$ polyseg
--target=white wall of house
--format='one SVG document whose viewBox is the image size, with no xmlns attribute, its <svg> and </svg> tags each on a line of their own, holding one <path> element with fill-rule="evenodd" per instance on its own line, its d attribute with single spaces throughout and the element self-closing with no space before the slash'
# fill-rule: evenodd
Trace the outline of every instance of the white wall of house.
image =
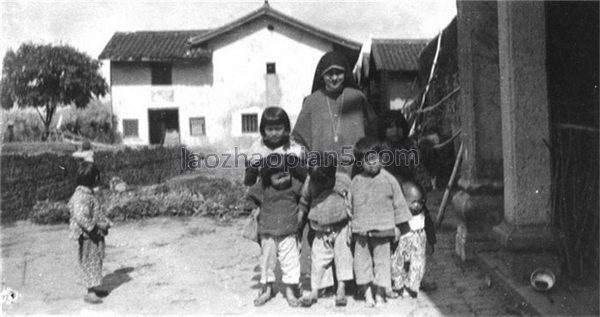
<svg viewBox="0 0 600 317">
<path fill-rule="evenodd" d="M 215 38 L 207 44 L 213 49 L 212 63 L 201 63 L 173 64 L 172 86 L 152 86 L 149 64 L 113 63 L 111 67 L 113 109 L 119 120 L 118 131 L 123 132 L 122 119 L 138 119 L 139 133 L 138 138 L 124 138 L 125 144 L 149 144 L 148 109 L 177 108 L 179 112 L 180 141 L 188 146 L 207 145 L 224 150 L 233 150 L 234 145 L 245 149 L 253 139 L 259 138 L 259 133 L 242 133 L 241 114 L 256 113 L 260 119 L 261 110 L 269 106 L 280 106 L 286 110 L 293 125 L 300 111 L 303 98 L 310 93 L 315 67 L 321 56 L 332 48 L 332 44 L 308 33 L 291 28 L 277 21 L 258 19 L 235 32 Z M 206 136 L 190 136 L 190 117 L 204 117 L 206 124 Z M 276 74 L 266 74 L 266 63 L 275 63 Z M 274 30 L 269 30 L 268 25 L 274 26 Z"/>
</svg>

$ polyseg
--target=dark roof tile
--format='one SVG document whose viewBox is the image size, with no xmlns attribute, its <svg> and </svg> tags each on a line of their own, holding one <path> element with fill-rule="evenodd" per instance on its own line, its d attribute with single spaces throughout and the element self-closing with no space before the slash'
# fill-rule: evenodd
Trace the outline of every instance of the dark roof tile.
<svg viewBox="0 0 600 317">
<path fill-rule="evenodd" d="M 210 31 L 208 30 L 187 30 L 185 31 L 149 31 L 127 32 L 116 32 L 109 41 L 100 55 L 98 59 L 109 59 L 115 61 L 153 61 L 187 59 L 210 59 L 211 55 L 211 51 L 196 47 L 191 50 L 188 42 L 191 38 L 202 35 Z"/>
<path fill-rule="evenodd" d="M 411 39 L 373 39 L 372 41 L 371 54 L 374 60 L 375 68 L 378 70 L 395 71 L 418 71 L 419 65 L 419 54 L 424 49 L 428 42 L 428 40 Z"/>
</svg>

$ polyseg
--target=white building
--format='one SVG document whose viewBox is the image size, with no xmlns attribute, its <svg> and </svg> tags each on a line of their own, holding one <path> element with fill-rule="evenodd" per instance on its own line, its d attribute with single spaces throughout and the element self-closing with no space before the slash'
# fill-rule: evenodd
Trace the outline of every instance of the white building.
<svg viewBox="0 0 600 317">
<path fill-rule="evenodd" d="M 338 50 L 346 55 L 351 64 L 356 60 L 360 44 L 298 21 L 275 10 L 266 3 L 261 8 L 239 19 L 216 29 L 191 31 L 150 31 L 123 33 L 115 33 L 98 58 L 110 60 L 111 91 L 113 111 L 119 121 L 117 130 L 122 133 L 124 144 L 155 144 L 164 142 L 179 142 L 189 146 L 207 145 L 224 150 L 236 146 L 245 147 L 259 135 L 258 126 L 262 110 L 269 106 L 280 106 L 287 111 L 293 125 L 301 108 L 303 98 L 310 93 L 316 64 L 324 53 L 331 50 Z"/>
</svg>

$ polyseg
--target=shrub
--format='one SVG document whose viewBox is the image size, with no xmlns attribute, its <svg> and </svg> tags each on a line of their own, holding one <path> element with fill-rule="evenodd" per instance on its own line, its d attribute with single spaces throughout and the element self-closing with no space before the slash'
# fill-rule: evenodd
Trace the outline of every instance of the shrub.
<svg viewBox="0 0 600 317">
<path fill-rule="evenodd" d="M 199 176 L 194 178 L 182 180 L 175 180 L 161 184 L 148 186 L 133 187 L 124 192 L 113 192 L 109 190 L 102 190 L 97 193 L 97 197 L 101 206 L 109 218 L 114 221 L 124 221 L 148 218 L 160 216 L 206 216 L 225 222 L 241 215 L 241 205 L 245 190 L 241 182 L 233 182 L 226 179 L 211 178 Z M 32 222 L 40 224 L 67 223 L 69 219 L 69 211 L 65 201 L 56 202 L 40 201 L 34 207 L 32 214 Z"/>
<path fill-rule="evenodd" d="M 43 224 L 69 223 L 70 214 L 69 209 L 65 201 L 58 201 L 54 202 L 46 201 L 38 201 L 34 206 L 31 215 L 31 219 L 34 223 Z"/>
</svg>

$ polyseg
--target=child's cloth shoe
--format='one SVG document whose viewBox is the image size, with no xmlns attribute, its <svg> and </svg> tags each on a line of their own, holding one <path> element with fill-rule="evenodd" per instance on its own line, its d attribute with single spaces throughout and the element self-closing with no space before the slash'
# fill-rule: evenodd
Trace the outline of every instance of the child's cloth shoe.
<svg viewBox="0 0 600 317">
<path fill-rule="evenodd" d="M 273 297 L 273 293 L 272 289 L 265 287 L 263 287 L 263 288 L 259 293 L 258 297 L 254 300 L 254 305 L 257 307 L 264 305 L 267 302 Z"/>
<path fill-rule="evenodd" d="M 335 306 L 338 307 L 343 307 L 347 306 L 347 299 L 345 297 L 335 298 Z"/>
<path fill-rule="evenodd" d="M 310 307 L 317 302 L 317 298 L 309 297 L 301 297 L 299 300 L 300 305 L 303 307 Z"/>
<path fill-rule="evenodd" d="M 399 297 L 398 293 L 394 292 L 396 291 L 391 290 L 387 290 L 385 294 L 386 298 L 393 299 L 395 299 Z"/>
<path fill-rule="evenodd" d="M 89 293 L 87 293 L 84 297 L 84 302 L 92 304 L 97 304 L 102 303 L 102 301 L 95 293 L 91 292 Z"/>
</svg>

